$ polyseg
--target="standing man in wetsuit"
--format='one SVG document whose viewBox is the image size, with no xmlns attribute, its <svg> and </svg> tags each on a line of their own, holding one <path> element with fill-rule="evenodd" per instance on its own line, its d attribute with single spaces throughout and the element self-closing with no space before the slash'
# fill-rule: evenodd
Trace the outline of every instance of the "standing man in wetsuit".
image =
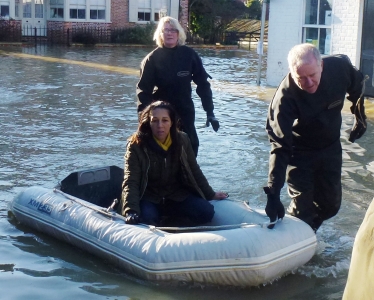
<svg viewBox="0 0 374 300">
<path fill-rule="evenodd" d="M 353 142 L 362 136 L 366 130 L 366 119 L 362 94 L 364 82 L 362 73 L 353 66 L 347 56 L 343 55 L 328 56 L 322 59 L 318 49 L 311 44 L 300 44 L 291 49 L 288 56 L 288 61 L 290 72 L 283 80 L 279 86 L 269 106 L 266 127 L 271 146 L 269 161 L 268 186 L 264 188 L 267 198 L 266 212 L 272 223 L 278 218 L 283 218 L 285 213 L 284 207 L 280 200 L 280 192 L 286 180 L 288 184 L 288 192 L 291 198 L 291 202 L 288 208 L 290 214 L 306 222 L 315 232 L 321 226 L 322 222 L 336 215 L 340 208 L 342 196 L 341 178 L 342 156 L 342 149 L 340 141 L 340 133 L 342 121 L 341 112 L 347 92 L 347 99 L 352 102 L 351 110 L 355 117 L 355 123 L 350 134 L 349 141 Z M 273 228 L 274 224 L 268 227 Z"/>
<path fill-rule="evenodd" d="M 212 125 L 212 127 L 216 132 L 219 127 L 219 123 L 213 112 L 214 108 L 212 97 L 212 93 L 208 79 L 209 76 L 205 70 L 199 56 L 192 48 L 185 46 L 186 35 L 178 20 L 168 16 L 160 19 L 154 37 L 158 47 L 147 55 L 141 63 L 141 72 L 140 79 L 137 85 L 138 114 L 152 102 L 156 100 L 162 100 L 171 103 L 179 116 L 181 120 L 181 128 L 189 137 L 194 152 L 197 157 L 199 142 L 195 126 L 195 109 L 191 94 L 192 93 L 191 80 L 197 85 L 196 91 L 200 98 L 204 109 L 207 115 L 206 126 Z"/>
</svg>

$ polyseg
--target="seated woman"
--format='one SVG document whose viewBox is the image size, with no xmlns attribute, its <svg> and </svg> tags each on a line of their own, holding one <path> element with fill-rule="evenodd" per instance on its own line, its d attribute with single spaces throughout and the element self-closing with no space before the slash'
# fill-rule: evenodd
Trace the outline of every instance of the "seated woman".
<svg viewBox="0 0 374 300">
<path fill-rule="evenodd" d="M 188 137 L 185 133 L 179 131 L 177 127 L 178 120 L 175 111 L 169 103 L 161 101 L 156 101 L 145 108 L 141 113 L 137 131 L 129 139 L 125 159 L 125 172 L 119 211 L 125 218 L 127 224 L 136 224 L 140 222 L 158 226 L 163 217 L 186 218 L 195 225 L 203 224 L 212 220 L 214 213 L 214 207 L 207 200 L 218 200 L 227 198 L 227 194 L 213 190 L 198 165 Z"/>
</svg>

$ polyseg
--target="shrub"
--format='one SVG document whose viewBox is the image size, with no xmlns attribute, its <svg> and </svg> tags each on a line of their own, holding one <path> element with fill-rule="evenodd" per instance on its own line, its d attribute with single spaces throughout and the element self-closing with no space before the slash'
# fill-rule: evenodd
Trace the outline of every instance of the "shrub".
<svg viewBox="0 0 374 300">
<path fill-rule="evenodd" d="M 144 26 L 137 25 L 134 27 L 130 28 L 118 29 L 112 30 L 111 39 L 111 43 L 138 44 L 149 45 L 153 44 L 153 34 L 155 27 L 153 23 L 149 23 Z"/>
<path fill-rule="evenodd" d="M 72 42 L 75 43 L 80 43 L 86 45 L 95 45 L 98 41 L 96 37 L 89 31 L 78 31 L 72 34 Z"/>
</svg>

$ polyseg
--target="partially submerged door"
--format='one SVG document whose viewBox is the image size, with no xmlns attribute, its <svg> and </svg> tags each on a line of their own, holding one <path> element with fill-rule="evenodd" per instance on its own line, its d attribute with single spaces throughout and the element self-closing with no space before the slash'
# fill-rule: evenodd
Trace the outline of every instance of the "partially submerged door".
<svg viewBox="0 0 374 300">
<path fill-rule="evenodd" d="M 23 34 L 25 36 L 34 36 L 35 34 L 38 36 L 46 36 L 46 28 L 44 2 L 44 0 L 23 0 L 23 16 L 22 20 Z"/>
</svg>

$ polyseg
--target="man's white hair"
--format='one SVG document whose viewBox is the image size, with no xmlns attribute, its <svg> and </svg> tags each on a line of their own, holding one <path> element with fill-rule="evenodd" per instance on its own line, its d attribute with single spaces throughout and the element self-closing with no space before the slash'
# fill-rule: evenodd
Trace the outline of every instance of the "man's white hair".
<svg viewBox="0 0 374 300">
<path fill-rule="evenodd" d="M 318 65 L 321 65 L 322 59 L 321 55 L 319 51 L 313 44 L 308 43 L 305 43 L 294 46 L 289 52 L 288 57 L 288 64 L 291 74 L 295 74 L 298 68 L 303 65 L 312 63 L 313 57 L 316 60 Z"/>
</svg>

